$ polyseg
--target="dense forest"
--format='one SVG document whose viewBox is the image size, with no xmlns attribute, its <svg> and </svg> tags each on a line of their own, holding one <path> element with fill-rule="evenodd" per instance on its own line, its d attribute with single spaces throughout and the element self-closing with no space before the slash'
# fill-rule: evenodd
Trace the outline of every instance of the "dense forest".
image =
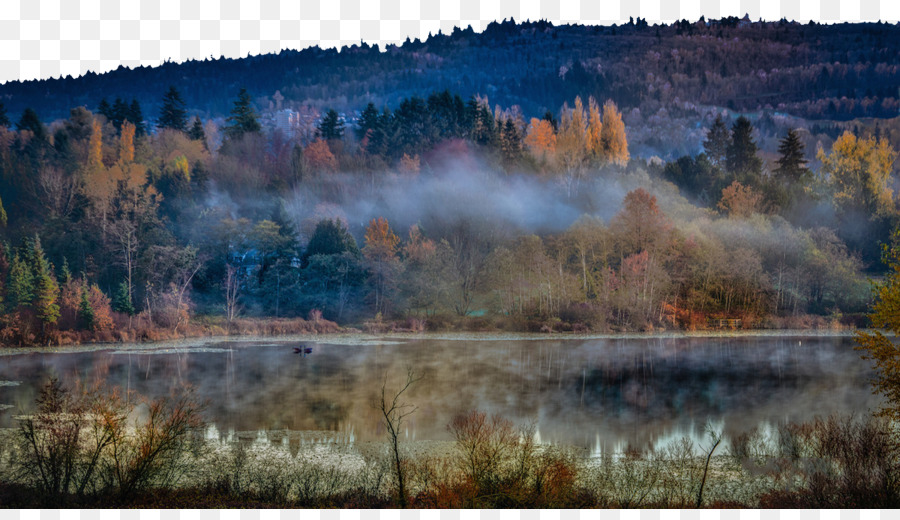
<svg viewBox="0 0 900 520">
<path fill-rule="evenodd" d="M 263 321 L 282 324 L 267 331 L 328 330 L 336 323 L 373 330 L 478 329 L 577 331 L 700 329 L 727 322 L 745 327 L 786 327 L 853 324 L 870 300 L 865 276 L 880 275 L 880 247 L 897 223 L 895 122 L 900 54 L 893 25 L 826 26 L 725 20 L 650 27 L 643 21 L 619 27 L 554 27 L 546 22 L 493 24 L 482 35 L 462 30 L 379 52 L 364 45 L 337 52 L 311 50 L 237 60 L 220 60 L 0 87 L 0 340 L 5 344 L 50 343 L 102 339 L 150 339 L 180 334 L 246 332 Z M 273 120 L 285 109 L 300 118 L 286 131 Z"/>
</svg>

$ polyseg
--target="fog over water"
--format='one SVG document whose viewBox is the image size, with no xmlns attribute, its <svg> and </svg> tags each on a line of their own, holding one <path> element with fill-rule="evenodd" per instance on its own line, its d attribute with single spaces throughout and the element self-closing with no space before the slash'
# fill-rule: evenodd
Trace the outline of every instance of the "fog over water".
<svg viewBox="0 0 900 520">
<path fill-rule="evenodd" d="M 741 336 L 598 339 L 485 340 L 399 339 L 352 345 L 310 344 L 315 350 L 308 356 L 292 353 L 297 343 L 257 342 L 208 343 L 197 349 L 39 353 L 4 356 L 0 362 L 0 381 L 17 382 L 0 385 L 0 403 L 15 407 L 0 413 L 0 427 L 12 427 L 15 409 L 30 410 L 40 383 L 53 374 L 70 386 L 77 380 L 89 382 L 97 379 L 151 396 L 165 395 L 188 384 L 209 404 L 205 416 L 220 432 L 276 429 L 337 431 L 363 441 L 382 437 L 378 411 L 371 406 L 386 373 L 389 391 L 400 384 L 408 365 L 424 378 L 409 391 L 406 401 L 419 407 L 409 420 L 408 439 L 449 440 L 446 425 L 454 414 L 474 408 L 502 415 L 518 423 L 536 420 L 542 441 L 572 444 L 598 451 L 632 446 L 643 447 L 687 434 L 698 437 L 708 419 L 733 434 L 765 424 L 807 420 L 834 412 L 863 414 L 878 406 L 879 398 L 870 394 L 870 367 L 853 349 L 854 341 L 847 337 Z"/>
</svg>

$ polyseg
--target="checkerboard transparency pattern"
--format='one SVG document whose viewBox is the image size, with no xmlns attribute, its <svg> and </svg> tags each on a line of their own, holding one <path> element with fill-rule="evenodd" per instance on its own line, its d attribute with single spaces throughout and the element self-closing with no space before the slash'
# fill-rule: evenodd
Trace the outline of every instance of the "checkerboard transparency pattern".
<svg viewBox="0 0 900 520">
<path fill-rule="evenodd" d="M 512 17 L 518 20 L 545 18 L 557 23 L 609 24 L 627 22 L 630 17 L 646 18 L 650 24 L 681 19 L 714 18 L 749 15 L 751 19 L 777 20 L 781 18 L 827 22 L 880 20 L 895 23 L 900 19 L 900 3 L 896 0 L 585 0 L 558 3 L 547 0 L 503 0 L 488 2 L 473 0 L 251 0 L 189 1 L 165 0 L 0 0 L 0 82 L 49 78 L 110 70 L 122 65 L 130 67 L 221 56 L 234 57 L 312 46 L 339 47 L 364 41 L 382 46 L 470 25 L 479 32 L 492 21 Z M 651 511 L 324 511 L 234 510 L 230 511 L 114 510 L 0 510 L 0 518 L 7 520 L 474 520 L 774 520 L 781 518 L 809 520 L 870 520 L 894 518 L 895 511 Z"/>
<path fill-rule="evenodd" d="M 0 0 L 0 81 L 37 79 L 106 71 L 122 65 L 129 67 L 222 56 L 235 57 L 314 45 L 337 47 L 366 41 L 371 44 L 401 43 L 407 38 L 425 38 L 429 34 L 469 25 L 479 32 L 492 21 L 512 17 L 518 20 L 545 18 L 557 23 L 609 24 L 627 22 L 630 16 L 645 18 L 651 23 L 683 19 L 695 20 L 702 15 L 711 18 L 749 14 L 751 19 L 777 20 L 783 17 L 805 21 L 900 21 L 900 3 L 896 0 L 578 0 L 562 2 L 537 0 L 311 0 Z"/>
</svg>

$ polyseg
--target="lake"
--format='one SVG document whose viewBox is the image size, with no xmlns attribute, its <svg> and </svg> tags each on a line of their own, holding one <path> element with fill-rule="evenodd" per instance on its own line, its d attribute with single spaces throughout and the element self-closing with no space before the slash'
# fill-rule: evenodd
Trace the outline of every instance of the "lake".
<svg viewBox="0 0 900 520">
<path fill-rule="evenodd" d="M 152 397 L 181 391 L 189 384 L 198 397 L 208 402 L 205 417 L 223 436 L 231 432 L 290 429 L 360 440 L 383 438 L 379 412 L 371 406 L 387 375 L 387 389 L 396 389 L 410 367 L 423 378 L 402 399 L 419 408 L 409 418 L 404 436 L 411 440 L 448 440 L 446 425 L 455 414 L 473 408 L 501 415 L 517 423 L 536 421 L 541 441 L 577 445 L 596 452 L 661 444 L 686 435 L 700 440 L 707 421 L 731 433 L 834 413 L 866 413 L 880 404 L 868 386 L 873 373 L 868 362 L 860 359 L 851 336 L 772 335 L 562 338 L 550 336 L 531 336 L 512 339 L 480 335 L 410 338 L 329 338 L 303 343 L 314 348 L 309 355 L 293 353 L 299 341 L 263 341 L 183 342 L 176 348 L 136 348 L 52 353 L 33 352 L 0 356 L 0 404 L 13 406 L 0 414 L 0 427 L 15 426 L 14 413 L 31 409 L 39 386 L 52 374 L 68 385 L 99 380 Z"/>
</svg>

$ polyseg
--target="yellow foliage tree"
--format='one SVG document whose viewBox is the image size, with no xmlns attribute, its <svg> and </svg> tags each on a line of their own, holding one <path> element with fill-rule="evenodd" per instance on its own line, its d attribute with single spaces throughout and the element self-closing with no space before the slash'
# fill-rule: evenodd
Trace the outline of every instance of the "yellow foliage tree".
<svg viewBox="0 0 900 520">
<path fill-rule="evenodd" d="M 875 392 L 882 394 L 887 400 L 878 414 L 900 421 L 900 348 L 891 340 L 900 334 L 900 258 L 900 232 L 895 232 L 892 246 L 885 245 L 883 251 L 883 260 L 890 268 L 889 274 L 880 282 L 873 283 L 874 301 L 869 316 L 872 326 L 870 330 L 857 332 L 856 339 L 858 345 L 857 350 L 864 351 L 863 358 L 874 361 L 877 377 L 873 384 Z"/>
<path fill-rule="evenodd" d="M 606 161 L 623 166 L 628 165 L 629 157 L 625 128 L 621 114 L 618 110 L 616 104 L 611 100 L 607 100 L 603 108 L 603 117 L 601 133 L 601 140 L 604 156 Z"/>
<path fill-rule="evenodd" d="M 723 189 L 721 198 L 718 204 L 718 208 L 730 216 L 741 218 L 749 216 L 760 211 L 762 200 L 762 195 L 756 192 L 749 186 L 745 186 L 735 180 L 732 184 Z"/>
<path fill-rule="evenodd" d="M 896 213 L 892 190 L 889 186 L 892 167 L 897 155 L 886 139 L 882 138 L 877 140 L 873 137 L 862 139 L 856 137 L 853 133 L 846 131 L 833 143 L 830 154 L 821 149 L 818 150 L 817 157 L 822 163 L 822 171 L 826 176 L 826 180 L 833 193 L 835 204 L 844 209 L 860 207 L 870 214 L 885 217 Z"/>
<path fill-rule="evenodd" d="M 121 129 L 119 147 L 119 161 L 126 164 L 133 162 L 134 158 L 135 150 L 134 146 L 135 126 L 128 121 L 124 121 Z"/>
<path fill-rule="evenodd" d="M 362 251 L 365 257 L 371 260 L 383 260 L 395 257 L 399 243 L 399 238 L 391 229 L 387 220 L 383 217 L 379 217 L 371 220 L 365 234 L 365 246 Z"/>
<path fill-rule="evenodd" d="M 556 151 L 557 136 L 552 125 L 549 121 L 532 118 L 530 122 L 524 142 L 534 158 L 541 159 L 545 159 L 554 155 Z"/>
<path fill-rule="evenodd" d="M 91 171 L 103 168 L 102 153 L 102 127 L 98 119 L 94 119 L 92 123 L 92 131 L 89 142 L 89 150 L 87 164 L 88 171 Z"/>
<path fill-rule="evenodd" d="M 397 254 L 399 243 L 399 237 L 394 234 L 385 218 L 381 217 L 370 221 L 365 236 L 365 245 L 362 251 L 365 258 L 369 274 L 369 278 L 374 290 L 372 294 L 374 306 L 376 313 L 384 313 L 389 309 L 390 295 L 395 287 L 399 268 L 399 261 Z"/>
<path fill-rule="evenodd" d="M 317 139 L 308 145 L 304 151 L 304 155 L 312 168 L 318 171 L 336 171 L 338 164 L 336 158 L 330 149 L 326 141 L 322 139 Z"/>
<path fill-rule="evenodd" d="M 601 137 L 602 133 L 602 128 L 601 113 L 598 104 L 594 98 L 590 96 L 589 101 L 588 129 L 587 144 L 589 153 L 593 159 L 600 159 L 603 154 Z"/>
</svg>

